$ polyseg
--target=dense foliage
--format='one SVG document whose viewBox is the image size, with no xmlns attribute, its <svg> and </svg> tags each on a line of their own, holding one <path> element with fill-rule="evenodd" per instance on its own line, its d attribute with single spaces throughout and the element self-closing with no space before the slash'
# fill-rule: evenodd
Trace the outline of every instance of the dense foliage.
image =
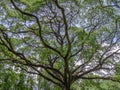
<svg viewBox="0 0 120 90">
<path fill-rule="evenodd" d="M 47 90 L 55 89 L 56 90 L 68 90 L 72 89 L 93 90 L 108 90 L 111 86 L 111 90 L 119 90 L 120 74 L 120 50 L 120 14 L 120 4 L 119 0 L 58 0 L 4 0 L 0 2 L 0 54 L 1 70 L 0 75 L 3 75 L 0 79 L 0 85 L 2 89 L 7 90 L 4 87 L 5 84 L 12 86 L 10 90 L 14 90 L 14 88 L 19 88 L 23 90 L 31 89 L 37 85 L 37 88 Z M 113 89 L 112 85 L 116 86 Z M 13 83 L 9 82 L 13 81 Z"/>
</svg>

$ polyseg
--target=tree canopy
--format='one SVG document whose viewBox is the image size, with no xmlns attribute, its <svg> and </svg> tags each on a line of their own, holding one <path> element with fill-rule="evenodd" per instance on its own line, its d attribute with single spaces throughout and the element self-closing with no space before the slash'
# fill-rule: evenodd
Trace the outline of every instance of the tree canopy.
<svg viewBox="0 0 120 90">
<path fill-rule="evenodd" d="M 47 86 L 47 83 L 52 89 L 52 86 L 56 86 L 56 88 L 60 88 L 63 90 L 68 90 L 76 88 L 74 87 L 79 87 L 84 90 L 87 90 L 84 88 L 91 88 L 91 86 L 84 87 L 82 86 L 91 83 L 93 86 L 98 83 L 98 88 L 103 88 L 101 82 L 111 85 L 107 80 L 108 80 L 114 84 L 112 85 L 116 85 L 116 88 L 120 88 L 118 85 L 120 81 L 120 28 L 119 30 L 120 24 L 120 1 L 118 0 L 59 0 L 5 0 L 0 2 L 0 61 L 2 64 L 1 66 L 4 71 L 7 65 L 11 67 L 15 76 L 18 75 L 15 73 L 21 73 L 15 78 L 17 79 L 20 75 L 24 74 L 28 75 L 33 75 L 35 77 L 39 76 Z M 32 81 L 31 80 L 25 85 L 31 85 Z M 50 86 L 48 82 L 52 83 Z M 17 70 L 13 69 L 14 66 Z M 75 86 L 76 82 L 78 86 Z M 26 78 L 23 76 L 22 78 Z M 23 87 L 26 88 L 30 87 Z M 105 82 L 102 81 L 105 80 Z"/>
</svg>

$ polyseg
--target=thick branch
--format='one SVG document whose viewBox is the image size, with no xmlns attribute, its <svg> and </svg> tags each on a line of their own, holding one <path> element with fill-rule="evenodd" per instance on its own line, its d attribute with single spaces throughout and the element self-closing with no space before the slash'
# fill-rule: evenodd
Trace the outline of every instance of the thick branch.
<svg viewBox="0 0 120 90">
<path fill-rule="evenodd" d="M 11 0 L 11 2 L 15 8 L 17 10 L 24 15 L 35 18 L 36 21 L 38 25 L 39 29 L 39 35 L 40 39 L 42 42 L 42 43 L 45 47 L 50 49 L 54 51 L 60 55 L 62 57 L 63 57 L 61 53 L 62 52 L 60 52 L 56 49 L 49 45 L 45 42 L 42 36 L 42 32 L 41 34 L 42 30 L 41 25 L 37 16 L 34 15 L 23 11 L 17 7 L 13 0 Z"/>
<path fill-rule="evenodd" d="M 118 79 L 113 78 L 115 77 L 103 77 L 97 76 L 95 77 L 81 77 L 81 79 L 85 79 L 90 80 L 96 79 L 109 80 L 116 82 L 119 82 L 120 84 L 120 80 Z"/>
</svg>

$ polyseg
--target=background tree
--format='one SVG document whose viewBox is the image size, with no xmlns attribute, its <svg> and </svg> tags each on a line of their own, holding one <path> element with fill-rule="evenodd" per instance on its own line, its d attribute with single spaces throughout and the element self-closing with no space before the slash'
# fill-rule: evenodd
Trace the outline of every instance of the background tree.
<svg viewBox="0 0 120 90">
<path fill-rule="evenodd" d="M 0 33 L 0 60 L 4 62 L 11 61 L 15 66 L 20 68 L 28 73 L 40 76 L 46 80 L 47 80 L 58 86 L 63 90 L 68 90 L 72 89 L 74 84 L 79 80 L 79 83 L 84 82 L 84 80 L 92 80 L 96 79 L 109 80 L 119 82 L 119 74 L 115 73 L 119 71 L 119 39 L 120 41 L 119 33 L 120 35 L 119 24 L 120 23 L 119 16 L 120 18 L 119 12 L 120 4 L 118 0 L 96 0 L 96 3 L 92 0 L 34 0 L 5 0 L 0 2 Z"/>
</svg>

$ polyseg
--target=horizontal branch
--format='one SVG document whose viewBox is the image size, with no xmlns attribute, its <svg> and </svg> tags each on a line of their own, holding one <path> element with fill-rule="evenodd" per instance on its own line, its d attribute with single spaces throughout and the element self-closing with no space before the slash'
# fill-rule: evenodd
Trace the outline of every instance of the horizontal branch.
<svg viewBox="0 0 120 90">
<path fill-rule="evenodd" d="M 120 84 L 120 80 L 115 78 L 116 77 L 105 77 L 101 76 L 98 76 L 94 77 L 81 77 L 81 79 L 93 80 L 96 79 L 109 80 L 116 82 L 119 82 Z"/>
</svg>

